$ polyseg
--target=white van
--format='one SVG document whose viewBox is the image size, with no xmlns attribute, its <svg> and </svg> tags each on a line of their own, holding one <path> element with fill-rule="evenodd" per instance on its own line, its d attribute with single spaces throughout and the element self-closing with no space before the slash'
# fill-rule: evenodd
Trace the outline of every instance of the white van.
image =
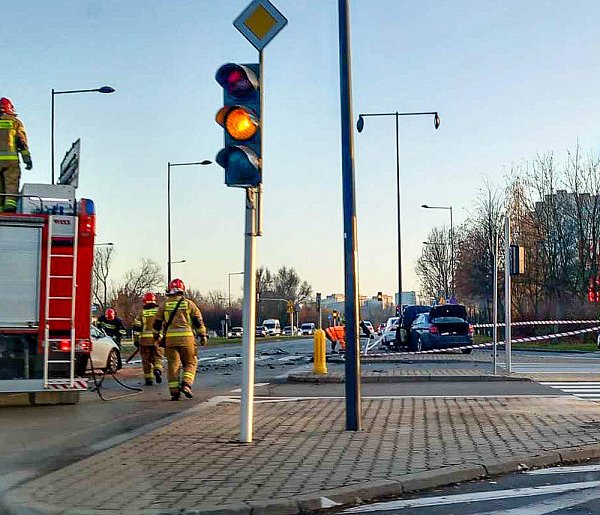
<svg viewBox="0 0 600 515">
<path fill-rule="evenodd" d="M 300 327 L 300 334 L 303 335 L 311 335 L 314 333 L 315 329 L 315 323 L 302 323 Z"/>
<path fill-rule="evenodd" d="M 278 319 L 265 319 L 262 324 L 265 328 L 268 336 L 279 336 L 281 333 L 281 328 L 280 323 Z"/>
</svg>

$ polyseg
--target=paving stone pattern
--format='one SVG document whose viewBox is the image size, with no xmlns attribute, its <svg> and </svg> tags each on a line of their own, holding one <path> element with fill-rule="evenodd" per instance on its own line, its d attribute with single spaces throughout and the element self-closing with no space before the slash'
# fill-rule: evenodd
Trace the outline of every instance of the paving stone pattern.
<svg viewBox="0 0 600 515">
<path fill-rule="evenodd" d="M 242 501 L 284 498 L 373 480 L 396 478 L 405 474 L 455 465 L 529 456 L 552 449 L 600 443 L 600 405 L 571 398 L 436 398 L 369 399 L 363 401 L 364 431 L 344 432 L 344 401 L 331 399 L 303 400 L 271 400 L 255 404 L 255 442 L 249 446 L 237 443 L 239 424 L 239 403 L 229 402 L 209 406 L 189 416 L 24 485 L 10 493 L 12 501 L 56 506 L 69 511 L 111 514 L 148 513 L 236 503 Z"/>
</svg>

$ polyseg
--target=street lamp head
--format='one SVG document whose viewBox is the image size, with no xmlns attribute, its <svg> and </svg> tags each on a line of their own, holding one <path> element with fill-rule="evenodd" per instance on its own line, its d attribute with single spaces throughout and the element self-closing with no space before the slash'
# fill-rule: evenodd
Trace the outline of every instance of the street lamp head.
<svg viewBox="0 0 600 515">
<path fill-rule="evenodd" d="M 101 93 L 111 93 L 115 92 L 115 89 L 109 86 L 105 86 L 98 88 L 98 90 L 97 91 Z"/>
<path fill-rule="evenodd" d="M 434 128 L 437 130 L 439 127 L 441 123 L 441 121 L 438 112 L 435 112 L 434 119 Z"/>
<path fill-rule="evenodd" d="M 364 119 L 362 115 L 360 115 L 357 122 L 357 130 L 360 134 L 363 131 L 364 127 Z"/>
<path fill-rule="evenodd" d="M 199 163 L 202 165 L 208 165 L 212 164 L 212 161 L 208 160 L 204 160 Z"/>
<path fill-rule="evenodd" d="M 428 209 L 429 207 L 429 206 L 425 204 L 420 206 L 423 208 Z"/>
</svg>

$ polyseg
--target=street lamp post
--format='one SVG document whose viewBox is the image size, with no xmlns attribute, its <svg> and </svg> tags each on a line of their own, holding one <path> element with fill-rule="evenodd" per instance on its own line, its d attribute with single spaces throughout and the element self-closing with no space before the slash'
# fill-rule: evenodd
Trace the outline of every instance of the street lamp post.
<svg viewBox="0 0 600 515">
<path fill-rule="evenodd" d="M 454 242 L 453 219 L 453 210 L 452 206 L 430 206 L 425 204 L 420 207 L 427 209 L 449 210 L 450 214 L 450 234 L 451 256 L 451 267 L 452 271 L 451 280 L 451 287 L 452 295 L 455 295 L 455 263 Z"/>
<path fill-rule="evenodd" d="M 398 270 L 398 289 L 399 295 L 398 304 L 402 305 L 402 260 L 401 237 L 401 206 L 400 183 L 400 166 L 399 143 L 399 116 L 421 116 L 425 115 L 434 117 L 434 128 L 438 129 L 441 123 L 438 111 L 426 112 L 409 112 L 401 113 L 396 111 L 388 113 L 366 113 L 360 114 L 357 123 L 357 129 L 359 133 L 363 131 L 364 127 L 364 118 L 368 117 L 395 116 L 395 122 L 396 157 L 397 201 L 397 238 Z"/>
<path fill-rule="evenodd" d="M 231 308 L 231 276 L 234 275 L 243 275 L 244 273 L 243 271 L 241 272 L 228 273 L 228 304 L 230 310 Z"/>
<path fill-rule="evenodd" d="M 51 175 L 52 184 L 55 184 L 55 147 L 54 145 L 55 141 L 54 137 L 55 131 L 55 101 L 54 96 L 62 94 L 70 94 L 96 92 L 107 94 L 115 92 L 115 89 L 109 86 L 103 86 L 99 88 L 87 89 L 71 90 L 57 91 L 54 89 L 51 90 L 51 171 L 52 177 Z"/>
<path fill-rule="evenodd" d="M 172 278 L 172 269 L 171 246 L 171 174 L 171 168 L 174 167 L 185 166 L 204 165 L 208 165 L 212 163 L 212 162 L 208 160 L 204 160 L 199 162 L 174 163 L 168 162 L 168 170 L 167 193 L 167 206 L 168 214 L 167 212 L 168 224 L 168 274 L 168 283 L 170 283 Z"/>
</svg>

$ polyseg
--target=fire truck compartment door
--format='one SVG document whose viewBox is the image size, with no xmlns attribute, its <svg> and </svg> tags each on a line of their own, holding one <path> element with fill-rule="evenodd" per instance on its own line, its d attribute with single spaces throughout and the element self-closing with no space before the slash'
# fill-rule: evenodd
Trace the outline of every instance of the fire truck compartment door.
<svg viewBox="0 0 600 515">
<path fill-rule="evenodd" d="M 39 325 L 40 279 L 42 234 L 41 225 L 10 223 L 0 223 L 0 327 L 30 327 Z"/>
</svg>

